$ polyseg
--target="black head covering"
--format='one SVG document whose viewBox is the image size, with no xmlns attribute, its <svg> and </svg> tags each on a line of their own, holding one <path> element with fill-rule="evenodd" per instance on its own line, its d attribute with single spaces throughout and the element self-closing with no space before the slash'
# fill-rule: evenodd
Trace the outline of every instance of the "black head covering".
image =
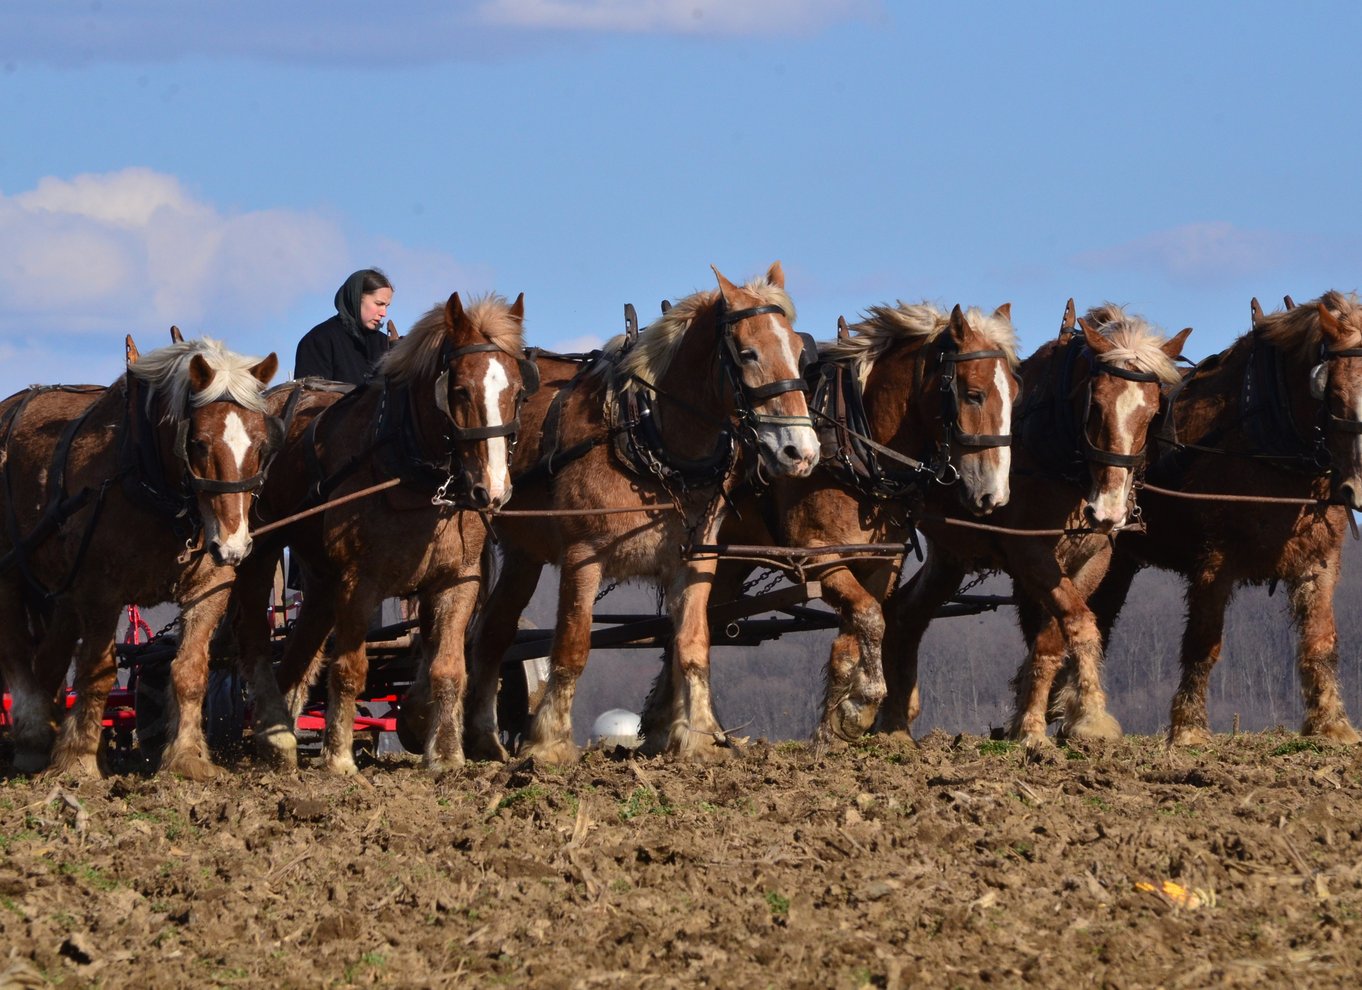
<svg viewBox="0 0 1362 990">
<path fill-rule="evenodd" d="M 359 321 L 364 282 L 371 272 L 369 268 L 354 272 L 349 276 L 343 285 L 337 290 L 334 301 L 335 307 L 345 329 L 355 339 L 362 342 L 364 338 L 364 330 Z"/>
</svg>

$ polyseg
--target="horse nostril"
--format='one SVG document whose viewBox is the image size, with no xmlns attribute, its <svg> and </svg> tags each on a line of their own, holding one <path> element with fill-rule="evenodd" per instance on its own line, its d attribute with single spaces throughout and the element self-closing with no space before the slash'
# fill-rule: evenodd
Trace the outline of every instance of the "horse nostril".
<svg viewBox="0 0 1362 990">
<path fill-rule="evenodd" d="M 484 509 L 491 507 L 492 503 L 492 499 L 488 490 L 485 486 L 480 485 L 476 485 L 472 487 L 470 495 L 475 508 Z"/>
<path fill-rule="evenodd" d="M 1088 504 L 1084 508 L 1083 512 L 1086 519 L 1091 523 L 1095 524 L 1097 521 L 1097 510 L 1092 504 Z"/>
<path fill-rule="evenodd" d="M 784 457 L 790 462 L 797 463 L 803 459 L 803 455 L 797 446 L 793 444 L 787 444 L 782 451 Z"/>
</svg>

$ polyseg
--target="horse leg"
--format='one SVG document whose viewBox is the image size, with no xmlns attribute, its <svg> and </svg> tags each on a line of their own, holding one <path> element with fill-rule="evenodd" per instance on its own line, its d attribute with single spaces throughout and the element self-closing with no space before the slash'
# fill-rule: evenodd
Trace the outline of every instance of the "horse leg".
<svg viewBox="0 0 1362 990">
<path fill-rule="evenodd" d="M 665 751 L 674 726 L 683 724 L 685 719 L 683 694 L 677 689 L 681 680 L 674 640 L 669 639 L 664 649 L 662 664 L 645 700 L 640 720 L 640 732 L 643 742 L 639 749 L 641 755 L 659 755 Z M 749 565 L 725 560 L 716 570 L 711 600 L 717 603 L 736 601 L 741 597 L 743 583 L 753 568 Z"/>
<path fill-rule="evenodd" d="M 501 743 L 497 712 L 497 702 L 503 657 L 514 643 L 520 617 L 529 603 L 538 585 L 544 565 L 512 552 L 509 547 L 503 565 L 474 622 L 469 670 L 468 696 L 465 705 L 466 727 L 463 740 L 465 755 L 471 759 L 506 761 L 509 756 Z"/>
<path fill-rule="evenodd" d="M 1047 733 L 1050 712 L 1050 694 L 1057 674 L 1063 665 L 1066 651 L 1065 637 L 1058 622 L 1032 598 L 1017 588 L 1019 623 L 1028 646 L 1027 655 L 1012 681 L 1016 695 L 1015 708 L 1007 729 L 1009 737 L 1020 741 L 1029 748 L 1045 747 L 1052 743 Z"/>
<path fill-rule="evenodd" d="M 322 767 L 332 773 L 351 775 L 359 773 L 353 756 L 353 740 L 357 698 L 367 682 L 368 658 L 366 647 L 369 621 L 381 600 L 381 594 L 366 587 L 356 587 L 356 577 L 352 575 L 345 581 L 347 594 L 335 603 L 335 656 L 330 668 L 325 729 L 321 757 Z"/>
<path fill-rule="evenodd" d="M 437 772 L 463 764 L 464 695 L 467 684 L 465 656 L 465 635 L 479 592 L 480 574 L 476 567 L 471 574 L 463 574 L 449 587 L 442 588 L 435 594 L 421 597 L 421 615 L 432 614 L 430 660 L 426 670 L 430 705 L 428 734 L 425 741 L 424 762 L 428 771 Z"/>
<path fill-rule="evenodd" d="M 252 553 L 240 566 L 233 587 L 232 598 L 236 607 L 234 618 L 240 654 L 241 674 L 252 687 L 252 738 L 257 755 L 268 764 L 281 768 L 295 768 L 297 764 L 297 741 L 293 729 L 294 723 L 278 686 L 273 666 L 270 645 L 272 626 L 269 615 L 269 600 L 274 572 L 278 562 L 277 555 Z"/>
<path fill-rule="evenodd" d="M 1017 587 L 1044 603 L 1057 623 L 1074 666 L 1073 691 L 1063 694 L 1064 714 L 1059 733 L 1067 738 L 1114 739 L 1123 735 L 1119 723 L 1107 710 L 1107 699 L 1101 684 L 1102 640 L 1096 619 L 1073 580 L 1066 575 L 1050 552 L 1020 555 L 1008 563 Z M 1063 651 L 1055 658 L 1056 644 L 1051 636 L 1043 645 L 1038 637 L 1037 643 L 1047 651 L 1043 656 L 1037 651 L 1034 659 L 1037 665 L 1033 695 L 1043 720 L 1045 706 L 1038 703 L 1048 695 L 1054 672 L 1063 659 Z M 1045 682 L 1045 694 L 1040 694 L 1042 677 Z M 1033 730 L 1037 727 L 1030 721 L 1026 729 Z"/>
<path fill-rule="evenodd" d="M 1187 589 L 1188 612 L 1181 653 L 1182 675 L 1171 705 L 1170 743 L 1182 746 L 1203 745 L 1211 740 L 1206 703 L 1206 696 L 1210 673 L 1220 656 L 1223 638 L 1224 616 L 1234 590 L 1234 582 L 1220 570 L 1207 568 L 1192 576 Z"/>
<path fill-rule="evenodd" d="M 336 621 L 336 597 L 338 593 L 335 580 L 309 576 L 297 618 L 287 640 L 275 677 L 277 689 L 284 699 L 291 726 L 306 704 L 311 687 L 325 658 L 323 650 Z"/>
<path fill-rule="evenodd" d="M 1298 669 L 1305 708 L 1302 734 L 1321 736 L 1328 740 L 1344 744 L 1357 744 L 1362 738 L 1349 722 L 1339 690 L 1337 671 L 1339 661 L 1333 599 L 1339 572 L 1338 559 L 1335 555 L 1308 574 L 1292 582 L 1290 588 L 1292 612 L 1299 636 Z"/>
<path fill-rule="evenodd" d="M 520 754 L 551 764 L 566 764 L 576 761 L 581 754 L 572 737 L 572 707 L 577 681 L 586 664 L 589 651 L 593 607 L 603 570 L 600 560 L 587 549 L 574 555 L 579 558 L 565 561 L 561 573 L 555 631 L 551 652 L 549 681 L 533 718 L 529 734 Z"/>
<path fill-rule="evenodd" d="M 690 560 L 672 583 L 670 598 L 674 629 L 673 646 L 676 659 L 678 686 L 682 695 L 682 719 L 672 724 L 666 748 L 668 754 L 681 758 L 719 759 L 727 756 L 731 750 L 731 743 L 714 714 L 710 685 L 710 637 L 708 608 L 717 559 Z"/>
<path fill-rule="evenodd" d="M 838 567 L 820 575 L 824 601 L 837 612 L 840 620 L 839 632 L 830 649 L 822 716 L 815 733 L 815 743 L 825 744 L 837 739 L 852 741 L 864 734 L 873 724 L 886 691 L 881 652 L 885 630 L 885 622 L 880 602 L 866 590 L 848 568 Z"/>
<path fill-rule="evenodd" d="M 911 722 L 920 709 L 917 681 L 919 653 L 922 639 L 937 610 L 958 590 L 967 568 L 935 547 L 931 547 L 924 563 L 908 582 L 891 595 L 883 612 L 885 627 L 882 651 L 882 661 L 886 690 L 885 701 L 880 708 L 875 728 L 876 732 L 909 734 Z"/>
<path fill-rule="evenodd" d="M 102 602 L 81 611 L 87 620 L 83 625 L 75 659 L 75 689 L 77 693 L 75 705 L 63 719 L 54 748 L 51 769 L 56 774 L 72 773 L 83 776 L 98 776 L 100 772 L 98 762 L 104 710 L 117 673 L 114 642 L 119 612 L 119 605 Z M 71 662 L 68 637 L 54 632 L 51 625 L 35 657 L 34 668 L 40 674 L 60 668 L 64 672 Z"/>
<path fill-rule="evenodd" d="M 182 638 L 171 666 L 173 700 L 169 717 L 169 735 L 160 770 L 196 780 L 207 780 L 218 774 L 218 769 L 210 760 L 202 725 L 203 702 L 207 689 L 210 643 L 225 613 L 230 595 L 230 584 L 219 577 L 218 587 L 203 593 L 182 610 Z"/>
<path fill-rule="evenodd" d="M 14 749 L 13 766 L 20 773 L 37 774 L 48 766 L 56 733 L 64 704 L 59 707 L 54 701 L 69 668 L 78 635 L 78 627 L 74 617 L 59 610 L 47 624 L 43 641 L 50 640 L 40 656 L 29 633 L 28 616 L 20 601 L 16 590 L 14 599 L 7 597 L 0 621 L 12 633 L 0 655 L 0 677 L 10 694 L 12 703 L 10 733 Z M 49 667 L 36 666 L 45 662 Z"/>
</svg>

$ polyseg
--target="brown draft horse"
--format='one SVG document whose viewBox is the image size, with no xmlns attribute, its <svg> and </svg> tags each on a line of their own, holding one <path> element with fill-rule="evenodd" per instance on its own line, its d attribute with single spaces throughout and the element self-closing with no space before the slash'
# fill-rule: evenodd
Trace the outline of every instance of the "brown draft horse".
<svg viewBox="0 0 1362 990">
<path fill-rule="evenodd" d="M 675 629 L 674 648 L 685 694 L 666 746 L 673 755 L 704 757 L 722 753 L 728 742 L 710 701 L 708 602 L 715 561 L 687 558 L 684 547 L 713 541 L 727 508 L 725 497 L 746 473 L 759 471 L 768 477 L 808 474 L 817 462 L 818 445 L 808 414 L 801 369 L 802 341 L 791 328 L 794 312 L 778 261 L 761 277 L 739 287 L 715 270 L 719 287 L 681 299 L 631 343 L 628 335 L 611 341 L 597 360 L 586 363 L 540 358 L 546 388 L 527 405 L 514 465 L 517 510 L 567 510 L 544 519 L 504 517 L 496 523 L 505 559 L 478 622 L 469 705 L 468 751 L 485 758 L 506 757 L 497 734 L 495 707 L 499 665 L 545 564 L 562 570 L 550 676 L 522 752 L 541 760 L 566 763 L 578 755 L 571 735 L 571 706 L 578 677 L 587 662 L 593 602 L 602 579 L 652 578 L 665 589 Z"/>
<path fill-rule="evenodd" d="M 199 717 L 207 679 L 209 641 L 226 608 L 235 568 L 251 550 L 247 514 L 278 440 L 277 424 L 266 413 L 261 391 L 278 366 L 275 354 L 263 360 L 241 356 L 208 338 L 173 344 L 138 358 L 130 338 L 127 376 L 108 389 L 36 387 L 0 402 L 0 469 L 3 473 L 4 556 L 0 561 L 0 621 L 7 633 L 0 647 L 0 665 L 13 693 L 16 767 L 33 773 L 46 765 L 52 736 L 51 709 L 75 651 L 76 705 L 63 721 L 52 762 L 55 770 L 96 774 L 103 709 L 115 677 L 114 638 L 121 607 L 128 601 L 174 601 L 181 607 L 183 632 L 172 670 L 174 697 L 162 769 L 194 777 L 212 776 Z M 39 633 L 36 654 L 28 656 L 34 639 L 20 634 L 26 628 Z"/>
<path fill-rule="evenodd" d="M 1199 363 L 1175 389 L 1156 438 L 1156 456 L 1148 469 L 1148 482 L 1165 489 L 1200 494 L 1319 500 L 1305 505 L 1183 499 L 1148 490 L 1141 495 L 1146 532 L 1123 534 L 1116 542 L 1114 564 L 1091 602 L 1106 632 L 1111 630 L 1135 573 L 1147 563 L 1183 576 L 1187 582 L 1187 620 L 1181 648 L 1182 677 L 1171 707 L 1170 741 L 1179 745 L 1200 745 L 1211 738 L 1205 696 L 1210 674 L 1220 655 L 1225 613 L 1234 591 L 1241 584 L 1286 583 L 1299 640 L 1297 663 L 1305 706 L 1303 733 L 1352 744 L 1360 739 L 1345 713 L 1337 682 L 1338 651 L 1333 601 L 1350 510 L 1362 509 L 1362 305 L 1356 295 L 1330 291 L 1312 302 L 1268 315 L 1226 350 Z"/>
<path fill-rule="evenodd" d="M 1006 304 L 991 314 L 956 306 L 950 315 L 928 303 L 875 306 L 843 337 L 820 345 L 812 404 L 824 441 L 819 469 L 808 477 L 778 479 L 763 494 L 746 499 L 726 521 L 719 537 L 723 542 L 811 547 L 911 541 L 913 511 L 951 498 L 972 514 L 984 515 L 1008 502 L 1012 410 L 1016 395 L 1016 337 Z M 884 623 L 881 604 L 898 582 L 903 560 L 829 555 L 808 556 L 803 570 L 820 578 L 823 599 L 838 613 L 840 628 L 830 653 L 817 742 L 856 739 L 872 725 L 885 692 L 881 654 Z M 668 664 L 650 693 L 642 730 L 649 744 L 670 719 L 674 693 Z M 752 565 L 727 561 L 719 569 L 717 600 L 735 597 Z"/>
<path fill-rule="evenodd" d="M 366 636 L 371 615 L 386 596 L 417 594 L 423 659 L 412 705 L 426 712 L 425 765 L 434 770 L 462 763 L 465 631 L 481 586 L 481 556 L 489 524 L 481 514 L 501 507 L 511 494 L 509 467 L 521 402 L 537 385 L 537 369 L 524 355 L 523 294 L 510 304 L 495 294 L 463 303 L 457 293 L 425 314 L 379 363 L 374 380 L 340 399 L 309 399 L 315 413 L 296 416 L 276 469 L 261 496 L 262 509 L 270 519 L 398 477 L 404 483 L 386 492 L 334 506 L 275 531 L 262 561 L 242 583 L 239 633 L 256 695 L 255 736 L 269 756 L 283 763 L 297 763 L 292 726 L 331 630 L 335 630 L 334 658 L 330 670 L 323 766 L 334 772 L 355 773 L 352 749 L 354 702 L 367 677 Z M 304 565 L 304 601 L 276 678 L 270 667 L 265 618 L 272 564 L 285 543 Z"/>
<path fill-rule="evenodd" d="M 984 569 L 1002 569 L 1012 577 L 1019 601 L 1036 604 L 1018 609 L 1024 632 L 1051 616 L 1056 636 L 1037 640 L 1017 680 L 1017 712 L 1008 730 L 1031 746 L 1047 744 L 1045 716 L 1049 684 L 1067 652 L 1075 658 L 1080 683 L 1068 710 L 1063 731 L 1073 737 L 1113 737 L 1121 728 L 1108 712 L 1100 680 L 1102 640 L 1084 597 L 1100 578 L 1108 557 L 1108 534 L 1128 520 L 1136 472 L 1144 459 L 1150 426 L 1159 408 L 1160 384 L 1177 381 L 1176 360 L 1191 328 L 1167 340 L 1142 319 L 1109 304 L 1090 310 L 1077 331 L 1070 299 L 1058 339 L 1047 343 L 1021 365 L 1023 402 L 1018 417 L 1010 503 L 993 514 L 989 523 L 1012 530 L 1065 531 L 1063 536 L 1015 535 L 950 526 L 950 518 L 923 522 L 930 544 L 927 561 L 897 595 L 885 651 L 889 695 L 880 729 L 905 732 L 916 713 L 917 664 L 921 639 L 939 606 L 955 593 L 966 573 Z"/>
</svg>

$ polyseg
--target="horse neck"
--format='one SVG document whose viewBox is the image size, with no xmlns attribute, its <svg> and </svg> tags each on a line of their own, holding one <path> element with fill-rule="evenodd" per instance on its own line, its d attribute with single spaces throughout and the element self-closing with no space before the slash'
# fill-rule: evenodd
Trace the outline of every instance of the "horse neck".
<svg viewBox="0 0 1362 990">
<path fill-rule="evenodd" d="M 922 363 L 929 361 L 932 343 L 920 340 L 909 340 L 891 346 L 878 356 L 867 378 L 863 391 L 863 401 L 872 439 L 906 453 L 913 453 L 933 447 L 936 442 L 936 422 L 928 407 L 929 384 L 936 376 Z"/>
<path fill-rule="evenodd" d="M 1245 411 L 1243 404 L 1243 385 L 1252 357 L 1254 341 L 1252 333 L 1243 336 L 1219 355 L 1219 360 L 1205 373 L 1192 372 L 1192 378 L 1176 390 L 1171 413 L 1181 442 L 1194 442 L 1210 433 L 1224 437 L 1222 444 L 1242 435 Z"/>
<path fill-rule="evenodd" d="M 656 382 L 658 393 L 653 399 L 662 438 L 667 450 L 680 458 L 700 459 L 712 453 L 721 431 L 729 421 L 734 408 L 718 349 L 724 345 L 719 338 L 719 329 L 712 318 L 697 318 L 685 332 L 667 369 Z"/>
</svg>

